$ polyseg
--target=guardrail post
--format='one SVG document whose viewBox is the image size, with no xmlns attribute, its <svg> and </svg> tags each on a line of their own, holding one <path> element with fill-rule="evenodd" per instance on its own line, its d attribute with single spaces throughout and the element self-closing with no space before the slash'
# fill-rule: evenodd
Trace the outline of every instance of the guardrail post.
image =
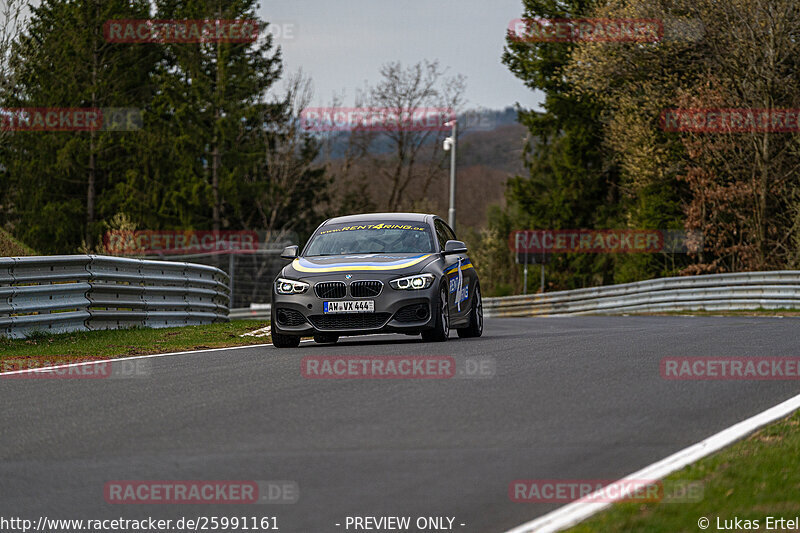
<svg viewBox="0 0 800 533">
<path fill-rule="evenodd" d="M 229 286 L 230 292 L 229 309 L 234 309 L 234 293 L 235 261 L 235 254 L 231 251 L 229 251 Z"/>
<path fill-rule="evenodd" d="M 12 319 L 11 315 L 12 311 L 13 282 L 14 280 L 13 271 L 14 259 L 9 257 L 0 258 L 0 334 L 11 335 Z"/>
</svg>

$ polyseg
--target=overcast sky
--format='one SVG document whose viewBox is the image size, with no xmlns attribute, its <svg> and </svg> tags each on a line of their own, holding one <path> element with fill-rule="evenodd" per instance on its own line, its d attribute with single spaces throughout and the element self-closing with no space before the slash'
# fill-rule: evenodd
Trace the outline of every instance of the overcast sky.
<svg viewBox="0 0 800 533">
<path fill-rule="evenodd" d="M 328 105 L 333 95 L 345 93 L 344 105 L 352 105 L 356 89 L 363 87 L 365 81 L 372 84 L 378 80 L 380 66 L 389 61 L 399 60 L 406 66 L 425 60 L 437 60 L 453 74 L 464 74 L 467 79 L 466 99 L 468 108 L 484 108 L 498 109 L 519 103 L 525 107 L 533 107 L 542 101 L 542 95 L 529 90 L 500 63 L 509 20 L 520 18 L 522 9 L 520 0 L 262 0 L 259 14 L 263 19 L 276 24 L 274 34 L 287 33 L 276 40 L 282 47 L 286 72 L 292 72 L 301 67 L 313 80 L 315 88 L 315 105 Z"/>
</svg>

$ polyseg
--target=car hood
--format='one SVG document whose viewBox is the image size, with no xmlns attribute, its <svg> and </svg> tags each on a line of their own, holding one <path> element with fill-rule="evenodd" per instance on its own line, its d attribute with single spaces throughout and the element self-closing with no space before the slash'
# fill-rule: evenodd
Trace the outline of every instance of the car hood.
<svg viewBox="0 0 800 533">
<path fill-rule="evenodd" d="M 374 254 L 358 254 L 310 257 L 301 257 L 296 259 L 282 270 L 282 276 L 297 278 L 305 278 L 339 273 L 344 274 L 352 274 L 354 278 L 362 278 L 364 274 L 374 277 L 381 274 L 394 276 L 400 274 L 418 272 L 433 261 L 437 260 L 439 255 L 434 253 L 416 254 L 391 254 L 378 253 Z"/>
</svg>

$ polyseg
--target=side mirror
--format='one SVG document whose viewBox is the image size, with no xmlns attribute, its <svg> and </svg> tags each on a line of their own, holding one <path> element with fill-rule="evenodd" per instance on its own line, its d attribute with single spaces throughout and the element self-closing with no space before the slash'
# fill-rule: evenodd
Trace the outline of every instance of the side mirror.
<svg viewBox="0 0 800 533">
<path fill-rule="evenodd" d="M 448 240 L 445 244 L 445 249 L 443 253 L 444 255 L 461 254 L 467 252 L 467 248 L 464 242 L 456 240 Z"/>
<path fill-rule="evenodd" d="M 289 259 L 289 260 L 297 258 L 299 254 L 299 246 L 295 245 L 285 247 L 281 254 L 281 258 L 285 259 Z"/>
</svg>

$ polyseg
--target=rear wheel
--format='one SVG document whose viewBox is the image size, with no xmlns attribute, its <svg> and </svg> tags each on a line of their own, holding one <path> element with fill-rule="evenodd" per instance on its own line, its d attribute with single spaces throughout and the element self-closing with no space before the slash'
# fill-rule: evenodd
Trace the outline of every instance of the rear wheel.
<svg viewBox="0 0 800 533">
<path fill-rule="evenodd" d="M 339 335 L 333 334 L 318 334 L 313 337 L 315 342 L 319 344 L 330 344 L 338 342 Z"/>
<path fill-rule="evenodd" d="M 435 310 L 436 322 L 434 328 L 422 332 L 422 339 L 427 342 L 439 342 L 446 341 L 449 336 L 449 308 L 446 289 L 443 285 L 440 290 L 438 306 Z"/>
<path fill-rule="evenodd" d="M 482 335 L 483 323 L 483 316 L 481 295 L 479 287 L 476 283 L 476 285 L 473 297 L 469 326 L 457 329 L 458 336 L 462 338 L 479 337 Z"/>
<path fill-rule="evenodd" d="M 277 348 L 289 348 L 298 347 L 300 342 L 300 336 L 291 335 L 287 335 L 279 333 L 272 331 L 272 344 Z"/>
</svg>

